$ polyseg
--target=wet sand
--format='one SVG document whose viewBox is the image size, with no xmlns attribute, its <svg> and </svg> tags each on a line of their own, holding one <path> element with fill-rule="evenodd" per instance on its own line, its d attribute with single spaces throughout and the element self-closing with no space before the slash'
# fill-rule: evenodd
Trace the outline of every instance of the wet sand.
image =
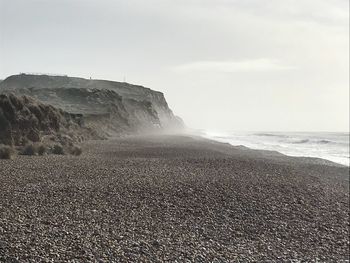
<svg viewBox="0 0 350 263">
<path fill-rule="evenodd" d="M 324 161 L 315 159 L 287 157 L 276 153 L 250 150 L 243 147 L 235 147 L 194 137 L 182 136 L 150 136 L 88 142 L 83 145 L 83 153 L 80 157 L 66 156 L 19 156 L 14 160 L 0 160 L 0 262 L 63 262 L 67 261 L 80 262 L 244 262 L 265 261 L 288 262 L 294 260 L 338 262 L 349 259 L 349 169 Z"/>
</svg>

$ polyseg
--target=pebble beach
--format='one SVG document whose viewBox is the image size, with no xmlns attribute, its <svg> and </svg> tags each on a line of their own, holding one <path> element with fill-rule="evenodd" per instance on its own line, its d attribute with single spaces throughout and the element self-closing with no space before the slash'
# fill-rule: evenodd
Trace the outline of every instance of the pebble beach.
<svg viewBox="0 0 350 263">
<path fill-rule="evenodd" d="M 289 157 L 273 152 L 256 151 L 191 136 L 153 136 L 116 138 L 112 140 L 86 142 L 82 146 L 84 153 L 80 156 L 58 155 L 36 156 L 19 156 L 12 160 L 0 160 L 0 262 L 305 262 L 348 262 L 349 250 L 349 168 L 316 159 Z"/>
</svg>

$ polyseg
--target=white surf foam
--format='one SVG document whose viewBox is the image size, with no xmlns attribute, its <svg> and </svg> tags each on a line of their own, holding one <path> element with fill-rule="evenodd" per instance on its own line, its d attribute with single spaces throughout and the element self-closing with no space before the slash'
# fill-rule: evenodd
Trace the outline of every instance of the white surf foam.
<svg viewBox="0 0 350 263">
<path fill-rule="evenodd" d="M 233 145 L 242 145 L 253 149 L 274 150 L 290 156 L 316 157 L 332 161 L 344 165 L 349 166 L 349 133 L 336 133 L 314 132 L 288 132 L 284 133 L 280 132 L 226 132 L 201 131 L 202 135 L 204 137 L 222 142 L 227 142 Z"/>
</svg>

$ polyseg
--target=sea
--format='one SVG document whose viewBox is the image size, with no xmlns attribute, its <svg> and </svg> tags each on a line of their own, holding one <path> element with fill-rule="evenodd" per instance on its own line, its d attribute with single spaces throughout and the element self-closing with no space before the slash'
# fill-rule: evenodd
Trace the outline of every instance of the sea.
<svg viewBox="0 0 350 263">
<path fill-rule="evenodd" d="M 273 150 L 291 156 L 316 157 L 332 161 L 344 165 L 349 166 L 350 161 L 349 146 L 349 133 L 347 132 L 342 133 L 330 132 L 227 132 L 205 131 L 199 131 L 203 137 L 217 141 L 229 143 L 235 146 L 242 145 L 252 149 Z"/>
</svg>

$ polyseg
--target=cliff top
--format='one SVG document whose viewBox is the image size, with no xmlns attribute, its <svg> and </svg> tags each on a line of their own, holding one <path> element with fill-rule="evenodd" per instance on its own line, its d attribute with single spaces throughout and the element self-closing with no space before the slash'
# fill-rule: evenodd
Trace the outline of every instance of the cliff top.
<svg viewBox="0 0 350 263">
<path fill-rule="evenodd" d="M 22 73 L 17 75 L 12 75 L 8 77 L 0 83 L 0 89 L 9 90 L 27 88 L 43 88 L 47 89 L 66 88 L 75 88 L 98 89 L 105 89 L 112 90 L 116 92 L 123 97 L 130 98 L 138 100 L 142 97 L 142 98 L 147 97 L 151 94 L 153 94 L 160 97 L 164 96 L 162 92 L 156 91 L 150 89 L 139 85 L 135 85 L 124 82 L 120 82 L 108 80 L 92 79 L 87 79 L 79 77 L 73 77 L 62 75 L 44 75 L 26 74 Z"/>
</svg>

